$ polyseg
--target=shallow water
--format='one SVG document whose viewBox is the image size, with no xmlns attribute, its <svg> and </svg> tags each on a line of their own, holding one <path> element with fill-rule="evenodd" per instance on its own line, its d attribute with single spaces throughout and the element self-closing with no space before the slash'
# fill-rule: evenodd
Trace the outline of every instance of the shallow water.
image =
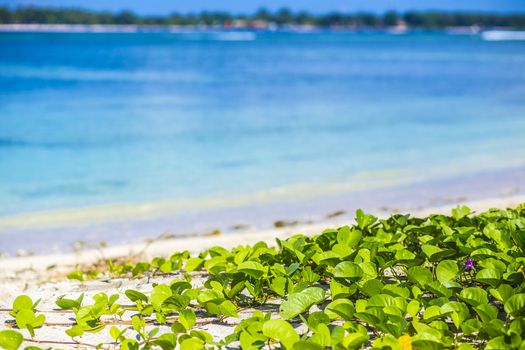
<svg viewBox="0 0 525 350">
<path fill-rule="evenodd" d="M 238 198 L 269 202 L 285 198 L 391 187 L 510 168 L 525 166 L 525 41 L 484 41 L 481 36 L 417 33 L 394 35 L 379 33 L 222 33 L 72 34 L 0 33 L 0 219 L 17 214 L 128 203 L 175 203 L 178 211 L 212 200 L 219 207 Z"/>
</svg>

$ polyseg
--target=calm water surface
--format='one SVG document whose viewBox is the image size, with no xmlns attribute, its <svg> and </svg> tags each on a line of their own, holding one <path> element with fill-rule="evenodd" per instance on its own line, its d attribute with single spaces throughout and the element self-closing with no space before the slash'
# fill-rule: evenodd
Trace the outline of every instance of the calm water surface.
<svg viewBox="0 0 525 350">
<path fill-rule="evenodd" d="M 225 199 L 253 195 L 280 198 L 292 189 L 301 194 L 339 187 L 347 190 L 433 179 L 525 165 L 525 41 L 489 42 L 478 36 L 417 33 L 403 35 L 339 33 L 229 33 L 133 34 L 38 34 L 0 33 L 0 218 L 23 213 L 113 204 L 221 198 Z"/>
</svg>

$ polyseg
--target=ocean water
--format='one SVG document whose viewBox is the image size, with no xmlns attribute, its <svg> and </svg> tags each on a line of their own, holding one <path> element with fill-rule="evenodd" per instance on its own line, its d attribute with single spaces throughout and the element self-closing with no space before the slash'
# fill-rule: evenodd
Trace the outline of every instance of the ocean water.
<svg viewBox="0 0 525 350">
<path fill-rule="evenodd" d="M 81 34 L 55 33 L 0 33 L 0 234 L 13 231 L 13 217 L 24 221 L 35 213 L 55 213 L 126 205 L 131 216 L 148 206 L 168 214 L 174 207 L 179 213 L 191 207 L 235 205 L 281 202 L 290 198 L 315 198 L 324 194 L 391 188 L 525 166 L 525 41 L 485 41 L 481 35 L 451 35 L 444 33 L 411 33 L 400 35 L 381 33 L 188 32 L 184 33 Z"/>
</svg>

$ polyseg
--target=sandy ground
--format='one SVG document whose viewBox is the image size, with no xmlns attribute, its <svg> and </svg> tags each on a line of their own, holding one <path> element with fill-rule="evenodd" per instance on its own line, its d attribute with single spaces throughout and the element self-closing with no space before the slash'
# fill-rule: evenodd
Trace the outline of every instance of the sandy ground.
<svg viewBox="0 0 525 350">
<path fill-rule="evenodd" d="M 329 227 L 337 227 L 351 223 L 350 216 L 340 215 L 325 221 L 304 225 L 298 225 L 262 231 L 237 231 L 213 236 L 161 239 L 146 243 L 109 247 L 103 249 L 82 251 L 75 253 L 0 259 L 0 329 L 10 328 L 13 320 L 5 309 L 9 309 L 15 297 L 21 294 L 28 294 L 33 300 L 42 299 L 38 307 L 46 316 L 46 325 L 36 330 L 35 340 L 50 340 L 67 343 L 72 341 L 63 331 L 75 323 L 72 312 L 58 311 L 54 301 L 60 297 L 74 298 L 85 292 L 84 304 L 92 304 L 92 296 L 100 292 L 111 294 L 117 293 L 121 295 L 119 303 L 125 305 L 131 304 L 124 294 L 125 289 L 136 289 L 147 293 L 152 289 L 152 283 L 169 283 L 177 274 L 153 278 L 119 279 L 108 279 L 103 277 L 86 282 L 72 281 L 65 278 L 65 274 L 75 269 L 75 265 L 91 263 L 103 258 L 138 256 L 144 261 L 156 256 L 169 256 L 176 251 L 188 250 L 192 253 L 197 253 L 210 247 L 218 245 L 229 248 L 242 244 L 252 244 L 262 240 L 275 245 L 275 238 L 285 238 L 297 233 L 308 234 L 316 234 Z M 493 198 L 464 203 L 477 212 L 492 208 L 514 207 L 525 202 L 525 195 L 507 197 Z M 221 322 L 211 319 L 199 319 L 196 327 L 210 332 L 217 340 L 231 333 L 239 320 L 232 318 L 227 318 Z M 93 334 L 87 333 L 81 338 L 81 342 L 93 344 L 106 343 L 105 348 L 111 348 L 112 339 L 109 334 L 109 326 L 101 332 Z M 456 204 L 449 206 L 413 211 L 413 216 L 422 216 L 432 213 L 448 213 Z M 85 348 L 86 346 L 75 344 L 66 344 L 43 343 L 34 345 L 57 348 Z M 205 276 L 201 274 L 194 274 L 192 283 L 197 286 L 205 280 Z M 241 318 L 248 317 L 254 310 L 240 310 Z M 129 320 L 133 313 L 127 311 L 123 316 L 123 320 Z M 26 330 L 20 330 L 26 338 L 31 338 Z M 120 328 L 130 328 L 129 324 L 119 324 Z M 163 326 L 161 332 L 169 331 L 169 327 Z M 128 330 L 128 336 L 134 334 L 133 330 Z M 379 216 L 386 216 L 382 213 L 373 213 Z"/>
</svg>

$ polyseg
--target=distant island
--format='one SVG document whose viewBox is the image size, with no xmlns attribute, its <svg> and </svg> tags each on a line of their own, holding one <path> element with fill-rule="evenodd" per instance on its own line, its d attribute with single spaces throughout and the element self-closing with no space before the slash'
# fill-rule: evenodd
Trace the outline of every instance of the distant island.
<svg viewBox="0 0 525 350">
<path fill-rule="evenodd" d="M 356 13 L 349 13 L 333 12 L 325 14 L 312 14 L 304 11 L 294 12 L 285 8 L 273 12 L 265 9 L 261 9 L 250 15 L 234 14 L 223 12 L 213 12 L 205 11 L 194 14 L 186 14 L 174 13 L 164 16 L 140 16 L 128 11 L 123 11 L 118 13 L 98 12 L 73 8 L 35 7 L 31 6 L 14 8 L 0 7 L 0 25 L 7 25 L 111 25 L 164 26 L 234 28 L 270 29 L 301 27 L 306 28 L 354 29 L 359 28 L 384 28 L 388 27 L 407 28 L 438 29 L 455 27 L 525 29 L 525 14 L 505 14 L 454 12 L 409 12 L 401 13 L 390 11 L 380 14 L 360 12 Z"/>
</svg>

